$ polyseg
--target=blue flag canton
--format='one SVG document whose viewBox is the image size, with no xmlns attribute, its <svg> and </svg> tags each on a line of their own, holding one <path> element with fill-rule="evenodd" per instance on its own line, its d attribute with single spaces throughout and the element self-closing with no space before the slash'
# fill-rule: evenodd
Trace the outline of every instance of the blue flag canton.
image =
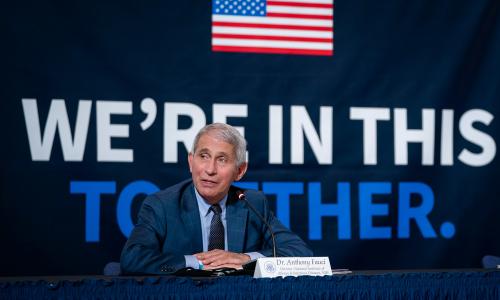
<svg viewBox="0 0 500 300">
<path fill-rule="evenodd" d="M 253 16 L 266 16 L 266 0 L 213 0 L 213 7 L 212 12 L 213 14 L 224 15 Z"/>
</svg>

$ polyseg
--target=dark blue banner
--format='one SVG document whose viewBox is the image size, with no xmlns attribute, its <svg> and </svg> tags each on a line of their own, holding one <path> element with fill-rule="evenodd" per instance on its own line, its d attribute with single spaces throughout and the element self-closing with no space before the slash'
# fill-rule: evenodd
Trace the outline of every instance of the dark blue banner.
<svg viewBox="0 0 500 300">
<path fill-rule="evenodd" d="M 500 201 L 500 170 L 498 157 L 500 98 L 500 5 L 498 1 L 369 1 L 293 0 L 229 1 L 182 1 L 139 2 L 134 1 L 29 3 L 19 2 L 1 5 L 2 69 L 0 100 L 4 136 L 1 149 L 0 212 L 0 276 L 25 275 L 100 274 L 105 263 L 118 260 L 123 246 L 134 225 L 144 196 L 190 177 L 187 156 L 197 131 L 207 123 L 224 122 L 234 126 L 247 138 L 249 171 L 238 185 L 263 190 L 278 218 L 307 242 L 317 256 L 329 256 L 333 267 L 354 269 L 479 268 L 483 255 L 500 255 Z M 220 6 L 236 5 L 232 12 Z"/>
</svg>

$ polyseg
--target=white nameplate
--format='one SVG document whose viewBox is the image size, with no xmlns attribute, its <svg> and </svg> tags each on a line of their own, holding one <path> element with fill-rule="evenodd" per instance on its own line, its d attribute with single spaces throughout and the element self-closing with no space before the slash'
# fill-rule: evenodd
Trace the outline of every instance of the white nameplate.
<svg viewBox="0 0 500 300">
<path fill-rule="evenodd" d="M 317 276 L 332 275 L 331 265 L 328 257 L 277 257 L 275 258 L 268 257 L 264 258 L 258 258 L 254 274 L 254 278 L 268 278 L 292 276 Z"/>
</svg>

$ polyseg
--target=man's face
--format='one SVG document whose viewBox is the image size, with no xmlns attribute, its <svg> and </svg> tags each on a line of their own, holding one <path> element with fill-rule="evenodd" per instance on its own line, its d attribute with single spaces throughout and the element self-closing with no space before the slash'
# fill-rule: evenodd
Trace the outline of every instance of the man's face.
<svg viewBox="0 0 500 300">
<path fill-rule="evenodd" d="M 212 136 L 210 132 L 201 136 L 198 142 L 195 153 L 189 153 L 188 160 L 194 184 L 199 194 L 207 201 L 211 204 L 219 202 L 227 193 L 232 182 L 240 180 L 246 171 L 247 167 L 247 163 L 243 163 L 240 167 L 237 167 L 236 160 L 236 156 L 234 146 Z"/>
</svg>

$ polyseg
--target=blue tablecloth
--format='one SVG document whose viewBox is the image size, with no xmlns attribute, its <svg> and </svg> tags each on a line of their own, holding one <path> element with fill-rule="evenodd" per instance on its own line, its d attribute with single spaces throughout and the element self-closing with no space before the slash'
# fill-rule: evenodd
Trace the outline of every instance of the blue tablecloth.
<svg viewBox="0 0 500 300">
<path fill-rule="evenodd" d="M 159 299 L 311 299 L 493 299 L 500 300 L 500 271 L 481 272 L 477 271 L 453 272 L 391 272 L 371 275 L 361 274 L 338 275 L 323 277 L 293 277 L 270 279 L 257 279 L 247 276 L 199 279 L 176 277 L 115 277 L 111 278 L 99 277 L 44 279 L 18 279 L 0 280 L 0 299 L 60 299 L 64 298 L 81 299 L 134 299 L 138 298 Z"/>
</svg>

